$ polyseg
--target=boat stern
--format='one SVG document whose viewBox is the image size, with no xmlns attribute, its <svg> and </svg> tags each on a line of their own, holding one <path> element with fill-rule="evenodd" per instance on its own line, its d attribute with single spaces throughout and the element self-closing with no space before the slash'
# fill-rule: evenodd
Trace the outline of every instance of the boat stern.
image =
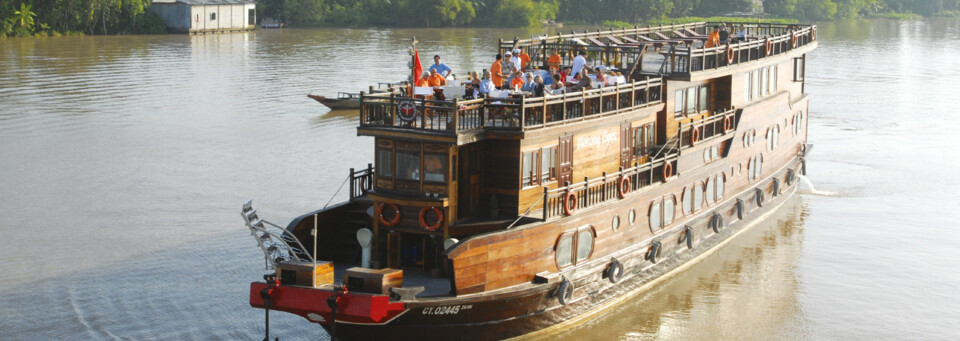
<svg viewBox="0 0 960 341">
<path fill-rule="evenodd" d="M 251 307 L 287 312 L 301 316 L 312 322 L 325 325 L 331 324 L 334 320 L 339 323 L 378 325 L 386 324 L 408 311 L 403 302 L 391 301 L 390 296 L 386 295 L 338 290 L 332 285 L 327 285 L 316 288 L 261 282 L 251 282 L 249 300 Z"/>
</svg>

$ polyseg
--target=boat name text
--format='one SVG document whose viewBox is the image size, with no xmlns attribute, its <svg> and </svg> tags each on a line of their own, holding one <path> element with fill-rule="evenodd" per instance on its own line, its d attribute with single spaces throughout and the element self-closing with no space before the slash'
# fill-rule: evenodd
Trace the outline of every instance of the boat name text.
<svg viewBox="0 0 960 341">
<path fill-rule="evenodd" d="M 423 308 L 423 315 L 451 315 L 458 314 L 462 310 L 467 310 L 472 309 L 472 304 L 467 305 L 456 305 L 450 306 L 428 307 Z"/>
<path fill-rule="evenodd" d="M 597 135 L 578 137 L 576 139 L 576 148 L 579 149 L 583 148 L 607 146 L 614 142 L 618 141 L 618 136 L 617 132 L 610 132 L 604 131 Z"/>
</svg>

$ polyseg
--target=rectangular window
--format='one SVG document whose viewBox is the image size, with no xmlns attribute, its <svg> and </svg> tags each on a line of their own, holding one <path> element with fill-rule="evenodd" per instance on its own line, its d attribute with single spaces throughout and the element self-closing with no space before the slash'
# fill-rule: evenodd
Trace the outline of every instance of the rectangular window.
<svg viewBox="0 0 960 341">
<path fill-rule="evenodd" d="M 376 149 L 377 157 L 377 164 L 376 173 L 379 177 L 386 178 L 392 178 L 393 165 L 392 160 L 393 154 L 391 150 L 383 149 Z"/>
<path fill-rule="evenodd" d="M 710 89 L 708 85 L 703 85 L 705 86 L 700 87 L 699 92 L 700 96 L 699 107 L 699 111 L 703 112 L 709 110 L 709 97 L 710 99 L 709 93 Z"/>
<path fill-rule="evenodd" d="M 795 58 L 794 61 L 794 81 L 803 81 L 804 79 L 804 71 L 805 73 L 804 67 L 805 67 L 804 63 L 804 59 L 805 58 L 801 57 L 799 58 Z"/>
<path fill-rule="evenodd" d="M 562 237 L 558 243 L 556 253 L 557 259 L 557 263 L 558 267 L 563 268 L 569 266 L 573 264 L 573 239 L 574 235 L 572 233 Z"/>
<path fill-rule="evenodd" d="M 695 86 L 690 88 L 686 89 L 686 112 L 689 114 L 695 114 L 697 108 L 696 104 L 697 96 L 697 92 L 696 94 L 697 89 Z"/>
<path fill-rule="evenodd" d="M 675 103 L 674 107 L 675 117 L 682 116 L 684 111 L 684 90 L 677 90 L 675 94 Z"/>
<path fill-rule="evenodd" d="M 752 86 L 751 98 L 756 99 L 760 98 L 759 97 L 759 89 L 760 79 L 759 74 L 760 74 L 759 70 L 755 70 L 751 73 L 753 74 L 752 79 L 751 88 Z"/>
<path fill-rule="evenodd" d="M 255 17 L 256 17 L 255 13 L 255 9 L 249 9 L 248 12 L 248 25 L 253 26 L 251 25 L 255 25 Z"/>
<path fill-rule="evenodd" d="M 752 73 L 748 72 L 749 73 L 746 73 L 744 78 L 744 82 L 745 88 L 744 86 L 745 101 L 747 101 L 748 102 L 752 100 Z"/>
<path fill-rule="evenodd" d="M 446 159 L 445 155 L 429 154 L 425 154 L 423 158 L 424 170 L 424 181 L 435 182 L 445 182 L 446 166 Z"/>
<path fill-rule="evenodd" d="M 399 180 L 420 180 L 420 156 L 418 153 L 410 152 L 396 152 L 396 162 L 397 166 L 396 169 L 397 173 L 396 178 Z"/>
<path fill-rule="evenodd" d="M 646 131 L 644 135 L 646 141 L 645 142 L 645 148 L 649 151 L 650 147 L 652 149 L 655 142 L 655 123 L 651 123 L 646 125 L 645 124 L 646 130 Z"/>
<path fill-rule="evenodd" d="M 552 147 L 547 147 L 542 150 L 541 177 L 541 183 L 552 181 L 556 179 L 556 160 L 557 146 L 550 146 Z"/>
<path fill-rule="evenodd" d="M 769 78 L 768 80 L 769 72 L 767 68 L 764 68 L 759 71 L 761 71 L 760 76 L 760 95 L 762 96 L 766 96 L 769 84 Z"/>
<path fill-rule="evenodd" d="M 770 80 L 769 93 L 773 93 L 777 91 L 777 66 L 775 65 L 770 67 Z"/>
<path fill-rule="evenodd" d="M 539 176 L 540 150 L 534 150 L 523 153 L 522 174 L 522 186 L 524 187 L 537 185 L 539 182 Z"/>
<path fill-rule="evenodd" d="M 633 148 L 635 157 L 641 157 L 646 155 L 646 151 L 643 147 L 643 142 L 644 140 L 643 133 L 645 126 L 634 128 L 633 134 L 634 144 Z"/>
</svg>

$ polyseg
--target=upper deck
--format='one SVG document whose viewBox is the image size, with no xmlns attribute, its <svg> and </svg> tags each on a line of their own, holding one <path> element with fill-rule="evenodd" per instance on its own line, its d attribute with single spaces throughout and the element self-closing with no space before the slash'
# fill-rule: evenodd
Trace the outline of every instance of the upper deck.
<svg viewBox="0 0 960 341">
<path fill-rule="evenodd" d="M 521 139 L 541 128 L 587 122 L 591 119 L 641 111 L 662 109 L 667 80 L 687 81 L 723 76 L 742 68 L 749 68 L 787 53 L 812 49 L 816 38 L 816 25 L 754 24 L 746 25 L 748 33 L 746 41 L 706 48 L 704 43 L 714 23 L 697 23 L 565 34 L 498 42 L 499 52 L 520 48 L 530 51 L 532 68 L 546 70 L 548 54 L 552 51 L 562 51 L 562 67 L 572 64 L 572 51 L 581 50 L 589 52 L 588 65 L 621 71 L 628 82 L 613 86 L 543 97 L 512 95 L 500 98 L 457 100 L 459 93 L 445 94 L 453 100 L 437 100 L 429 96 L 410 96 L 405 85 L 378 93 L 362 94 L 358 134 L 373 136 L 400 136 L 461 145 L 492 137 L 512 139 Z"/>
</svg>

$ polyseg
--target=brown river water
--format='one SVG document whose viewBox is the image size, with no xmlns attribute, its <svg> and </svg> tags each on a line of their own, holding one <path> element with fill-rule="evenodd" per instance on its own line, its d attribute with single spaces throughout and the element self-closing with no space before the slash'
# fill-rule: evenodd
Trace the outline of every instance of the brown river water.
<svg viewBox="0 0 960 341">
<path fill-rule="evenodd" d="M 372 138 L 356 137 L 357 112 L 331 112 L 304 95 L 363 90 L 370 85 L 405 78 L 410 37 L 418 37 L 424 62 L 437 53 L 458 73 L 489 67 L 497 38 L 526 37 L 541 30 L 471 29 L 289 29 L 203 36 L 182 35 L 0 39 L 0 261 L 0 340 L 258 340 L 263 338 L 263 311 L 248 307 L 248 284 L 263 274 L 263 258 L 239 217 L 242 202 L 251 197 L 263 218 L 281 224 L 302 213 L 347 198 L 339 188 L 351 167 L 361 168 L 373 160 Z M 953 18 L 923 21 L 879 21 L 820 24 L 820 46 L 807 61 L 807 90 L 811 95 L 808 138 L 815 146 L 809 160 L 809 185 L 769 217 L 695 265 L 598 314 L 543 338 L 567 340 L 842 340 L 960 340 L 960 233 L 956 226 L 960 218 L 960 134 L 960 21 Z M 271 333 L 282 340 L 313 340 L 330 338 L 317 326 L 293 315 L 276 313 L 271 316 Z"/>
</svg>

